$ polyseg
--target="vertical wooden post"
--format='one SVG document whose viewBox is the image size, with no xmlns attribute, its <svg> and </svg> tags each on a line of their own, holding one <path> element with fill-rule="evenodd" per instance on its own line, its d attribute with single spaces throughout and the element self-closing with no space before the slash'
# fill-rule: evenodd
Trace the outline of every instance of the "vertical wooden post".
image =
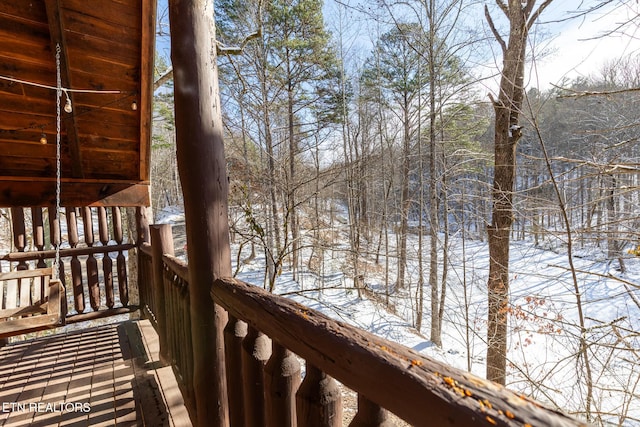
<svg viewBox="0 0 640 427">
<path fill-rule="evenodd" d="M 295 427 L 297 422 L 296 417 L 296 400 L 295 396 L 301 381 L 301 367 L 295 355 L 289 350 L 273 341 L 272 351 L 272 355 L 264 369 L 265 385 L 266 426 L 271 427 Z"/>
<path fill-rule="evenodd" d="M 243 340 L 247 334 L 247 324 L 232 316 L 229 316 L 229 320 L 224 332 L 225 336 L 225 355 L 227 375 L 227 382 L 229 403 L 229 420 L 231 426 L 244 426 L 244 408 L 242 404 L 243 400 L 243 387 L 242 364 L 241 360 L 242 356 L 242 344 Z"/>
<path fill-rule="evenodd" d="M 98 311 L 100 303 L 100 294 L 98 272 L 97 261 L 93 254 L 89 254 L 86 263 L 88 284 L 90 304 L 94 311 Z M 92 219 L 92 212 L 90 207 L 82 207 L 82 216 L 84 231 L 84 239 L 88 247 L 92 247 L 95 242 Z"/>
<path fill-rule="evenodd" d="M 158 330 L 160 350 L 160 357 L 163 363 L 167 364 L 170 360 L 170 356 L 168 352 L 167 331 L 164 284 L 164 273 L 162 256 L 165 254 L 173 255 L 174 253 L 172 230 L 170 225 L 166 224 L 150 225 L 151 243 L 152 247 L 153 283 L 153 296 L 155 303 L 156 312 L 155 314 L 158 325 Z"/>
<path fill-rule="evenodd" d="M 197 410 L 197 425 L 215 427 L 229 426 L 224 349 L 224 330 L 228 317 L 226 312 L 212 301 L 209 291 L 216 278 L 232 276 L 228 218 L 228 181 L 226 172 L 216 59 L 214 14 L 212 0 L 169 0 L 172 63 L 174 71 L 174 88 L 177 158 L 184 199 L 189 264 L 191 321 L 194 361 L 194 388 Z"/>
<path fill-rule="evenodd" d="M 72 286 L 73 290 L 75 310 L 79 313 L 83 313 L 85 308 L 84 296 L 82 278 L 82 267 L 79 259 L 74 255 L 71 260 Z M 77 247 L 79 240 L 77 225 L 76 210 L 72 207 L 67 207 L 66 210 L 68 237 L 68 243 L 73 248 Z"/>
<path fill-rule="evenodd" d="M 140 311 L 141 316 L 145 317 L 145 312 L 144 307 L 150 302 L 145 300 L 146 296 L 150 294 L 148 290 L 151 284 L 147 282 L 144 276 L 144 265 L 141 259 L 141 255 L 140 246 L 144 243 L 150 243 L 150 232 L 149 228 L 150 218 L 152 219 L 151 211 L 151 207 L 136 207 L 135 213 L 136 233 L 136 248 L 135 253 L 137 259 L 135 265 L 130 264 L 129 272 L 135 275 L 138 294 L 138 303 L 141 308 Z M 129 254 L 131 261 L 131 250 Z"/>
<path fill-rule="evenodd" d="M 45 246 L 44 237 L 44 229 L 42 208 L 38 207 L 31 207 L 32 218 L 33 238 L 34 245 L 38 251 L 43 251 Z M 37 263 L 37 268 L 46 268 L 46 263 L 44 259 L 39 259 Z"/>
<path fill-rule="evenodd" d="M 43 251 L 45 246 L 44 237 L 44 229 L 42 209 L 41 207 L 31 207 L 33 244 L 38 251 Z M 40 283 L 39 284 L 33 283 L 33 301 L 39 301 L 45 294 L 45 278 L 43 277 L 39 279 Z M 36 266 L 38 268 L 46 268 L 46 261 L 43 259 L 38 259 Z"/>
<path fill-rule="evenodd" d="M 47 208 L 50 236 L 50 242 L 52 249 L 56 249 L 61 243 L 60 219 L 60 215 L 55 206 L 51 206 Z M 64 269 L 64 263 L 60 260 L 58 275 L 59 280 L 66 286 L 66 283 Z M 66 298 L 63 300 L 66 301 Z"/>
<path fill-rule="evenodd" d="M 394 424 L 390 421 L 388 413 L 385 409 L 367 399 L 366 397 L 359 393 L 358 396 L 358 412 L 348 427 L 392 427 Z"/>
<path fill-rule="evenodd" d="M 24 252 L 26 245 L 26 228 L 25 224 L 24 211 L 22 207 L 12 207 L 11 210 L 12 225 L 13 229 L 14 245 L 16 249 L 20 252 Z M 17 270 L 25 270 L 29 268 L 25 261 L 20 261 L 17 266 Z"/>
<path fill-rule="evenodd" d="M 117 271 L 118 279 L 119 297 L 123 306 L 127 306 L 129 301 L 128 290 L 128 284 L 126 260 L 123 251 L 119 251 L 117 257 Z M 120 207 L 112 207 L 112 217 L 114 233 L 114 238 L 117 244 L 122 244 L 124 239 Z"/>
<path fill-rule="evenodd" d="M 112 261 L 108 253 L 105 253 L 102 260 L 106 302 L 107 307 L 110 309 L 114 307 L 114 295 L 113 280 Z M 103 207 L 98 207 L 99 240 L 103 246 L 107 246 L 109 241 L 109 233 L 106 209 Z"/>
<path fill-rule="evenodd" d="M 144 207 L 137 207 L 136 210 L 137 239 L 136 244 L 139 245 L 150 242 L 150 222 L 151 218 L 149 212 L 150 208 Z"/>
<path fill-rule="evenodd" d="M 265 413 L 264 368 L 270 356 L 271 350 L 271 343 L 268 337 L 253 327 L 249 326 L 247 334 L 242 344 L 242 373 L 243 385 L 244 427 L 261 427 L 265 426 Z M 239 402 L 231 402 L 235 405 Z"/>
<path fill-rule="evenodd" d="M 301 384 L 296 396 L 297 408 L 297 421 L 299 426 L 312 427 L 337 427 L 342 426 L 342 402 L 340 389 L 334 379 L 316 367 L 307 363 L 306 368 L 306 374 L 304 380 Z"/>
</svg>

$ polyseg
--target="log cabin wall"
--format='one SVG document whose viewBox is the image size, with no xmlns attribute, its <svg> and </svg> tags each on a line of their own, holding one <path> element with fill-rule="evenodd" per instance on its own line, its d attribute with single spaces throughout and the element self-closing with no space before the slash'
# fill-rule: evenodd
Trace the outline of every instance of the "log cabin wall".
<svg viewBox="0 0 640 427">
<path fill-rule="evenodd" d="M 55 215 L 55 209 L 35 207 L 29 208 L 15 207 L 10 209 L 11 217 L 12 250 L 0 256 L 0 271 L 22 270 L 48 267 L 53 265 L 57 247 L 60 253 L 60 261 L 58 275 L 66 290 L 66 300 L 68 308 L 67 323 L 128 312 L 138 308 L 130 303 L 127 270 L 127 251 L 136 246 L 125 239 L 121 207 L 68 207 L 61 209 L 59 215 Z"/>
</svg>

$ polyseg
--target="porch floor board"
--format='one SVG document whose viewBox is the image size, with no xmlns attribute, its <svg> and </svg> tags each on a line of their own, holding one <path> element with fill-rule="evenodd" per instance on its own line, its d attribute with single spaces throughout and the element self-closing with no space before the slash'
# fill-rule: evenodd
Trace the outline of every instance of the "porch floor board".
<svg viewBox="0 0 640 427">
<path fill-rule="evenodd" d="M 38 427 L 61 426 L 164 426 L 189 427 L 191 423 L 171 367 L 162 367 L 158 357 L 158 336 L 148 320 L 137 320 L 111 324 L 9 344 L 0 349 L 0 426 L 23 426 Z"/>
</svg>

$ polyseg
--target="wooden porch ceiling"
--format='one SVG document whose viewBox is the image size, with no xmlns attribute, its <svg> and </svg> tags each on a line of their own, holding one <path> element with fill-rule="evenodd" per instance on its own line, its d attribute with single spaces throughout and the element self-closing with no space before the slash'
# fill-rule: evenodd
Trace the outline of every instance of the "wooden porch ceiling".
<svg viewBox="0 0 640 427">
<path fill-rule="evenodd" d="M 108 205 L 132 206 L 148 204 L 152 85 L 156 0 L 31 0 L 33 1 L 0 1 L 0 206 L 53 206 L 55 199 L 56 156 L 56 93 L 57 79 L 56 52 L 59 45 L 61 87 L 67 89 L 61 96 L 61 197 L 63 206 Z M 68 96 L 72 106 L 72 113 L 63 111 Z M 43 133 L 48 143 L 40 143 Z"/>
</svg>

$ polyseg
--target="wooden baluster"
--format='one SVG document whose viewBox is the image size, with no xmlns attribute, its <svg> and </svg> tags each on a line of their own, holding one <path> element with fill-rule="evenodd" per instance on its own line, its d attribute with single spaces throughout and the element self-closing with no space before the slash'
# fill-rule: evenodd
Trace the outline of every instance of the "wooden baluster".
<svg viewBox="0 0 640 427">
<path fill-rule="evenodd" d="M 168 340 L 170 344 L 170 353 L 172 357 L 173 364 L 178 366 L 181 374 L 181 380 L 184 381 L 186 372 L 184 363 L 186 359 L 185 352 L 183 348 L 184 337 L 180 335 L 182 319 L 182 309 L 188 310 L 188 306 L 184 308 L 180 295 L 180 283 L 182 279 L 165 265 L 165 295 L 167 298 L 166 302 L 167 306 Z"/>
<path fill-rule="evenodd" d="M 170 334 L 168 337 L 171 343 L 172 352 L 174 363 L 178 365 L 183 379 L 185 375 L 184 370 L 184 363 L 185 359 L 184 350 L 181 345 L 185 337 L 180 336 L 182 319 L 182 312 L 183 306 L 180 297 L 180 283 L 182 279 L 165 265 L 165 274 L 168 280 L 165 280 L 166 285 L 170 292 L 169 294 L 165 293 L 172 300 L 167 302 L 169 305 L 167 310 L 169 315 Z"/>
<path fill-rule="evenodd" d="M 149 208 L 137 206 L 135 211 L 136 233 L 136 244 L 138 247 L 135 251 L 137 258 L 135 266 L 136 270 L 130 272 L 135 278 L 135 286 L 137 286 L 138 292 L 138 302 L 141 308 L 140 312 L 142 316 L 145 316 L 144 309 L 149 303 L 149 296 L 150 282 L 146 280 L 144 276 L 146 267 L 139 247 L 146 243 L 150 243 L 149 218 L 147 215 L 149 212 Z"/>
<path fill-rule="evenodd" d="M 340 389 L 336 381 L 325 373 L 311 364 L 307 363 L 305 377 L 300 387 L 296 396 L 297 410 L 297 421 L 299 426 L 310 427 L 337 427 L 342 425 L 342 402 Z"/>
<path fill-rule="evenodd" d="M 244 426 L 244 415 L 242 377 L 242 365 L 241 361 L 242 355 L 242 344 L 243 340 L 247 334 L 247 324 L 234 317 L 229 314 L 229 319 L 226 327 L 224 331 L 225 349 L 225 356 L 227 375 L 227 385 L 229 405 L 229 420 L 231 426 Z"/>
<path fill-rule="evenodd" d="M 50 243 L 53 250 L 60 246 L 61 242 L 61 238 L 60 217 L 59 212 L 55 207 L 51 206 L 47 208 L 50 237 Z M 58 280 L 64 285 L 65 293 L 61 301 L 62 307 L 62 312 L 66 314 L 68 311 L 68 304 L 66 292 L 66 283 L 64 262 L 60 258 L 58 268 Z"/>
<path fill-rule="evenodd" d="M 59 212 L 57 212 L 55 207 L 50 207 L 47 209 L 48 213 L 48 218 L 50 234 L 50 242 L 52 249 L 56 249 L 61 243 L 61 236 L 60 223 Z M 58 277 L 61 282 L 66 286 L 65 276 L 64 269 L 64 263 L 60 259 Z"/>
<path fill-rule="evenodd" d="M 126 260 L 122 251 L 119 251 L 117 257 L 117 268 L 118 282 L 119 296 L 121 304 L 126 307 L 129 301 L 128 288 L 128 282 Z M 119 207 L 112 207 L 112 218 L 114 233 L 114 239 L 118 245 L 123 244 L 123 233 L 121 212 Z"/>
<path fill-rule="evenodd" d="M 24 252 L 26 245 L 26 232 L 24 212 L 23 208 L 12 207 L 11 212 L 12 224 L 14 236 L 14 245 L 18 252 Z M 16 269 L 19 270 L 25 270 L 29 268 L 25 261 L 20 261 Z"/>
<path fill-rule="evenodd" d="M 153 313 L 156 319 L 158 327 L 159 346 L 160 358 L 163 363 L 167 364 L 171 361 L 171 357 L 168 339 L 168 329 L 170 326 L 167 321 L 167 298 L 170 295 L 165 295 L 164 276 L 164 263 L 162 258 L 163 254 L 174 255 L 173 239 L 171 226 L 167 224 L 160 224 L 150 226 L 152 252 L 153 290 L 154 307 L 156 311 Z M 116 241 L 119 238 L 116 232 Z M 115 219 L 114 221 L 114 230 L 115 228 Z"/>
<path fill-rule="evenodd" d="M 100 304 L 100 294 L 97 261 L 93 254 L 89 254 L 86 262 L 88 283 L 89 297 L 91 306 L 94 311 L 98 311 Z M 92 212 L 90 207 L 84 207 L 82 211 L 82 216 L 84 231 L 85 242 L 88 247 L 92 247 L 95 242 L 92 219 Z"/>
<path fill-rule="evenodd" d="M 264 368 L 271 354 L 271 343 L 269 338 L 261 332 L 252 327 L 248 327 L 247 335 L 243 341 L 242 346 L 243 397 L 245 426 L 250 427 L 261 427 L 265 425 L 264 379 L 263 374 Z"/>
<path fill-rule="evenodd" d="M 43 251 L 45 246 L 44 237 L 44 229 L 42 208 L 38 207 L 31 207 L 32 218 L 33 234 L 33 239 L 34 245 L 38 251 Z M 38 260 L 36 267 L 39 268 L 46 268 L 47 266 L 46 261 L 42 258 Z"/>
<path fill-rule="evenodd" d="M 137 240 L 136 242 L 139 246 L 143 243 L 149 243 L 150 241 L 149 221 L 150 219 L 147 215 L 150 208 L 142 207 L 137 207 L 135 217 L 136 215 L 137 236 Z"/>
<path fill-rule="evenodd" d="M 181 336 L 183 340 L 181 347 L 185 355 L 185 371 L 184 378 L 188 393 L 188 397 L 190 400 L 190 407 L 195 409 L 194 381 L 193 379 L 194 369 L 193 348 L 191 332 L 191 314 L 189 308 L 190 301 L 189 286 L 187 282 L 181 282 L 180 294 L 181 302 L 183 309 L 181 314 L 182 316 L 182 325 Z"/>
<path fill-rule="evenodd" d="M 265 383 L 266 415 L 266 425 L 270 427 L 296 427 L 296 400 L 295 396 L 301 381 L 301 366 L 295 355 L 289 350 L 273 341 L 272 351 L 272 355 L 265 367 L 264 374 Z"/>
<path fill-rule="evenodd" d="M 106 304 L 109 309 L 114 308 L 114 293 L 113 282 L 112 261 L 108 253 L 105 253 L 102 260 L 104 281 L 105 288 Z M 109 232 L 107 218 L 107 213 L 105 207 L 98 207 L 99 238 L 102 245 L 106 247 L 109 242 Z"/>
<path fill-rule="evenodd" d="M 181 371 L 183 367 L 180 363 L 181 358 L 179 340 L 176 329 L 177 323 L 176 315 L 178 312 L 179 308 L 178 294 L 177 296 L 176 287 L 172 284 L 177 279 L 176 274 L 167 268 L 166 264 L 163 264 L 163 281 L 165 300 L 167 344 L 169 349 L 168 353 L 171 357 L 170 362 L 173 365 L 178 365 Z"/>
<path fill-rule="evenodd" d="M 362 394 L 358 394 L 358 412 L 348 427 L 391 427 L 394 425 L 389 418 L 389 413 L 378 405 L 370 401 L 364 396 Z"/>
<path fill-rule="evenodd" d="M 42 208 L 38 207 L 31 207 L 33 242 L 33 243 L 38 251 L 43 251 L 45 246 L 44 237 L 44 229 Z M 40 301 L 48 289 L 45 289 L 45 277 L 38 279 L 39 283 L 33 283 L 33 301 Z M 38 268 L 46 268 L 47 266 L 46 262 L 43 257 L 37 261 L 36 266 Z"/>
<path fill-rule="evenodd" d="M 18 252 L 24 252 L 26 245 L 26 229 L 23 208 L 11 208 L 11 214 L 14 237 L 14 246 Z M 22 301 L 22 279 L 16 279 L 7 281 L 6 308 L 14 308 L 18 307 L 18 301 Z M 20 261 L 17 266 L 17 270 L 25 270 L 29 268 L 25 261 Z"/>
<path fill-rule="evenodd" d="M 85 309 L 84 293 L 82 279 L 82 270 L 80 260 L 73 254 L 71 261 L 72 285 L 74 297 L 74 304 L 75 310 L 79 313 L 83 313 Z M 76 208 L 66 208 L 67 225 L 69 245 L 73 248 L 76 248 L 79 242 L 77 223 Z"/>
</svg>

